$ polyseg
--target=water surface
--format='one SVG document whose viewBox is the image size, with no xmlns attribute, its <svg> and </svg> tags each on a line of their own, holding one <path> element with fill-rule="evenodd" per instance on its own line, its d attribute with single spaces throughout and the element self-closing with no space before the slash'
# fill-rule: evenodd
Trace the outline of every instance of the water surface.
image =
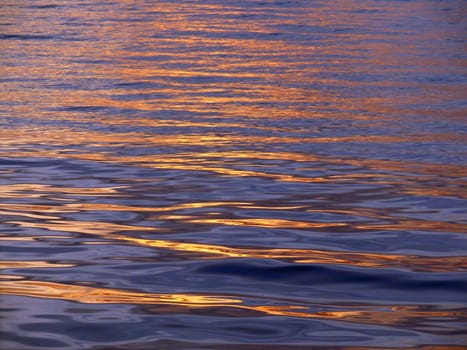
<svg viewBox="0 0 467 350">
<path fill-rule="evenodd" d="M 466 8 L 464 0 L 359 1 L 199 0 L 184 1 L 114 0 L 2 1 L 0 23 L 0 235 L 2 247 L 2 349 L 159 349 L 274 350 L 395 348 L 414 349 L 460 349 L 465 345 L 467 192 L 466 187 Z"/>
</svg>

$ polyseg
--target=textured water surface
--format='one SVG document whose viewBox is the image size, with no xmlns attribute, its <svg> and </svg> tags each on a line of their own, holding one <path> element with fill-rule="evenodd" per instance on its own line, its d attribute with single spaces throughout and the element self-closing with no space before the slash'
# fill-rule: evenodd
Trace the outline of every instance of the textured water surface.
<svg viewBox="0 0 467 350">
<path fill-rule="evenodd" d="M 461 349 L 466 343 L 466 240 L 467 217 L 466 164 L 466 2 L 461 0 L 360 1 L 148 0 L 93 1 L 89 0 L 2 0 L 0 6 L 0 236 L 3 273 L 1 283 L 1 349 L 150 349 L 273 350 L 402 348 L 407 349 Z"/>
</svg>

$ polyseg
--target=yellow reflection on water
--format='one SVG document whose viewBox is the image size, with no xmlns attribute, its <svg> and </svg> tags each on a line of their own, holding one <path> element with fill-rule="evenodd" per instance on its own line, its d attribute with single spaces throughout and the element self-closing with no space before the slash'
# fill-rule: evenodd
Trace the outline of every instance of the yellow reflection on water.
<svg viewBox="0 0 467 350">
<path fill-rule="evenodd" d="M 70 267 L 77 266 L 74 264 L 52 263 L 51 262 L 43 261 L 21 261 L 17 260 L 13 261 L 9 260 L 10 261 L 0 261 L 0 269 L 21 268 L 59 268 Z"/>
<path fill-rule="evenodd" d="M 33 297 L 70 300 L 86 303 L 118 303 L 141 304 L 154 304 L 165 303 L 189 306 L 218 305 L 240 303 L 241 300 L 229 298 L 191 294 L 164 294 L 140 293 L 114 289 L 95 288 L 91 287 L 42 281 L 14 280 L 0 282 L 3 293 L 9 295 L 19 295 Z"/>
<path fill-rule="evenodd" d="M 6 198 L 24 197 L 31 198 L 37 198 L 45 196 L 50 196 L 50 194 L 66 194 L 80 196 L 90 196 L 94 197 L 119 195 L 120 196 L 125 196 L 119 192 L 119 189 L 124 188 L 124 186 L 103 187 L 88 187 L 84 188 L 76 187 L 66 187 L 43 184 L 24 184 L 18 183 L 20 184 L 0 185 L 0 196 Z M 35 208 L 35 205 L 31 206 Z"/>
<path fill-rule="evenodd" d="M 405 305 L 401 306 L 367 306 L 363 305 L 341 306 L 341 310 L 334 310 L 340 307 L 333 304 L 333 310 L 323 311 L 312 311 L 309 306 L 293 305 L 247 305 L 244 299 L 224 296 L 197 294 L 164 294 L 137 292 L 118 289 L 89 287 L 80 285 L 18 279 L 22 276 L 9 276 L 0 280 L 0 285 L 3 294 L 10 295 L 52 299 L 67 300 L 83 303 L 96 304 L 169 305 L 176 307 L 173 312 L 180 312 L 180 307 L 189 308 L 202 308 L 221 307 L 245 310 L 265 315 L 324 319 L 373 324 L 392 325 L 398 325 L 415 318 L 445 318 L 450 319 L 463 317 L 460 311 L 445 310 L 433 310 L 427 311 L 418 306 Z"/>
<path fill-rule="evenodd" d="M 212 135 L 208 134 L 196 135 L 168 135 L 163 138 L 146 133 L 100 133 L 96 131 L 79 131 L 68 129 L 53 130 L 49 128 L 32 132 L 28 129 L 21 131 L 19 136 L 8 132 L 0 133 L 0 141 L 11 149 L 0 156 L 65 158 L 135 165 L 145 167 L 160 169 L 191 171 L 207 171 L 225 176 L 240 177 L 257 177 L 268 178 L 276 181 L 304 183 L 337 183 L 361 181 L 376 185 L 387 185 L 396 187 L 402 192 L 409 195 L 440 196 L 450 196 L 460 198 L 467 198 L 467 192 L 459 190 L 465 173 L 465 167 L 460 165 L 442 165 L 410 161 L 410 162 L 387 160 L 340 158 L 321 155 L 312 155 L 290 152 L 271 152 L 243 151 L 183 153 L 124 156 L 105 151 L 91 153 L 66 150 L 67 145 L 77 145 L 87 144 L 91 146 L 120 145 L 140 147 L 150 145 L 165 145 L 218 146 L 224 144 L 238 144 L 244 145 L 246 141 L 253 144 L 321 142 L 325 140 L 305 139 L 290 137 L 272 137 L 229 135 Z M 313 176 L 285 174 L 276 169 L 272 171 L 261 171 L 241 168 L 243 164 L 254 165 L 259 160 L 286 160 L 300 163 L 315 162 L 324 162 L 338 166 L 347 165 L 367 168 L 367 173 L 326 176 Z M 38 143 L 53 144 L 57 138 L 56 146 L 62 146 L 60 150 L 28 149 L 23 146 Z M 437 179 L 442 176 L 442 183 L 437 186 L 430 185 L 430 181 Z M 66 138 L 67 144 L 63 143 L 62 137 Z M 337 140 L 326 140 L 331 143 Z"/>
<path fill-rule="evenodd" d="M 40 30 L 46 35 L 61 40 L 2 40 L 2 97 L 15 130 L 0 129 L 0 157 L 73 159 L 158 169 L 208 172 L 225 177 L 259 177 L 271 181 L 326 184 L 356 183 L 390 188 L 403 196 L 418 196 L 467 198 L 463 190 L 466 168 L 460 165 L 442 165 L 412 161 L 357 159 L 290 152 L 257 152 L 258 144 L 265 148 L 277 144 L 299 146 L 320 144 L 320 148 L 356 142 L 367 145 L 403 143 L 429 145 L 435 143 L 466 144 L 461 134 L 432 132 L 433 105 L 464 99 L 464 91 L 456 82 L 432 84 L 419 77 L 432 77 L 447 67 L 464 67 L 457 50 L 444 55 L 442 45 L 435 44 L 436 54 L 419 54 L 427 49 L 421 43 L 450 43 L 449 48 L 458 49 L 449 30 L 423 30 L 398 36 L 400 28 L 393 28 L 389 34 L 382 27 L 377 32 L 327 33 L 328 28 L 372 28 L 379 23 L 380 4 L 364 4 L 365 11 L 354 11 L 348 16 L 340 16 L 331 10 L 326 17 L 314 7 L 289 7 L 290 13 L 275 13 L 272 2 L 263 2 L 260 10 L 254 10 L 255 19 L 241 22 L 246 26 L 239 29 L 238 20 L 246 12 L 232 1 L 222 4 L 140 1 L 141 11 L 106 11 L 115 8 L 102 2 L 87 6 L 52 6 L 39 16 L 20 15 L 20 6 L 5 6 L 5 17 L 14 19 L 5 31 L 21 29 L 24 33 Z M 171 219 L 182 225 L 221 225 L 278 229 L 323 229 L 336 227 L 360 230 L 420 230 L 436 232 L 465 232 L 465 224 L 414 219 L 365 208 L 337 211 L 324 209 L 318 212 L 358 216 L 374 219 L 354 222 L 313 222 L 262 217 L 244 218 L 202 215 L 156 214 L 179 210 L 218 207 L 275 210 L 301 208 L 292 206 L 270 207 L 244 202 L 211 202 L 149 207 L 100 203 L 79 203 L 73 196 L 125 198 L 120 187 L 98 188 L 74 188 L 35 184 L 0 185 L 0 198 L 48 203 L 52 200 L 65 202 L 57 206 L 0 203 L 4 223 L 24 227 L 91 235 L 103 238 L 107 242 L 86 242 L 96 244 L 121 243 L 185 253 L 196 253 L 206 259 L 239 258 L 287 259 L 299 263 L 336 264 L 376 268 L 391 267 L 437 272 L 464 270 L 467 262 L 465 257 L 437 257 L 298 249 L 238 248 L 229 246 L 153 239 L 163 228 L 68 219 L 59 215 L 84 211 L 114 211 L 155 213 L 150 219 Z M 295 305 L 245 305 L 241 298 L 200 295 L 139 293 L 122 290 L 86 287 L 52 282 L 23 280 L 7 275 L 8 281 L 2 284 L 7 294 L 67 300 L 89 303 L 165 304 L 192 307 L 234 307 L 266 315 L 315 318 L 390 325 L 406 325 L 411 318 L 426 318 L 427 326 L 437 317 L 457 318 L 456 311 L 427 311 L 415 306 L 366 307 L 311 312 L 308 308 Z M 405 14 L 417 13 L 417 20 L 426 17 L 432 2 L 411 1 L 383 4 L 384 21 L 403 24 L 408 19 Z M 320 176 L 304 171 L 313 161 L 332 166 L 353 166 L 365 173 Z M 418 134 L 397 130 L 397 116 L 414 116 L 426 117 L 428 128 Z M 172 154 L 118 155 L 122 149 L 161 148 L 192 147 L 197 151 Z M 341 121 L 340 128 L 355 122 L 366 122 L 350 130 L 361 135 L 341 136 L 346 130 L 321 132 L 319 118 Z M 74 266 L 43 261 L 5 261 L 4 268 L 61 268 Z M 293 40 L 302 36 L 287 32 L 303 25 L 304 35 L 311 24 L 316 27 L 317 43 Z M 67 236 L 0 236 L 0 240 L 29 241 Z M 127 132 L 136 128 L 167 128 L 172 134 L 161 136 L 151 132 Z M 442 111 L 443 117 L 461 121 L 466 114 L 453 109 Z M 197 152 L 201 149 L 215 149 L 221 146 L 241 146 L 242 151 Z M 68 23 L 86 23 L 66 42 Z M 168 120 L 156 119 L 160 111 L 175 111 L 177 116 Z M 96 108 L 104 113 L 81 113 L 75 107 Z M 162 15 L 163 20 L 140 20 L 147 14 Z M 449 22 L 449 15 L 443 15 L 436 23 Z M 200 113 L 204 118 L 189 120 L 192 113 Z M 262 161 L 277 161 L 274 166 L 262 166 Z M 126 231 L 148 237 L 125 236 Z M 295 129 L 295 118 L 305 121 Z M 259 132 L 254 135 L 244 131 L 252 128 Z M 22 127 L 25 117 L 32 127 Z M 201 130 L 196 134 L 187 132 L 188 128 Z M 115 20 L 103 20 L 102 13 Z M 280 167 L 285 162 L 292 168 Z M 144 87 L 133 88 L 135 82 Z"/>
<path fill-rule="evenodd" d="M 156 228 L 141 226 L 122 225 L 102 222 L 92 222 L 57 220 L 53 220 L 48 222 L 40 223 L 13 221 L 7 223 L 25 227 L 41 228 L 53 231 L 72 232 L 96 235 L 112 241 L 119 241 L 142 246 L 191 253 L 201 254 L 201 258 L 210 259 L 223 258 L 227 257 L 238 258 L 286 259 L 297 263 L 338 264 L 376 268 L 380 267 L 385 268 L 392 267 L 423 271 L 455 271 L 464 269 L 467 264 L 467 257 L 460 256 L 436 257 L 375 253 L 329 251 L 312 249 L 272 248 L 237 248 L 219 245 L 184 242 L 134 237 L 119 233 L 126 231 L 144 231 L 150 233 L 162 230 Z"/>
<path fill-rule="evenodd" d="M 249 205 L 249 202 L 213 202 L 195 202 L 173 205 L 169 205 L 162 207 L 149 207 L 102 203 L 67 203 L 60 205 L 55 205 L 13 204 L 0 204 L 0 209 L 9 210 L 18 210 L 17 215 L 27 216 L 26 214 L 31 211 L 35 212 L 58 213 L 66 213 L 80 211 L 114 211 L 137 212 L 162 212 L 189 209 L 205 208 L 223 206 L 239 207 Z M 59 192 L 61 188 L 55 188 L 55 191 Z M 77 189 L 78 194 L 81 189 Z"/>
<path fill-rule="evenodd" d="M 108 238 L 112 238 L 111 233 L 125 231 L 161 231 L 161 229 L 151 227 L 126 225 L 104 222 L 73 221 L 59 220 L 53 220 L 46 222 L 40 222 L 36 223 L 32 222 L 27 222 L 9 221 L 8 223 L 24 227 L 41 228 L 53 231 L 74 232 L 87 234 L 100 235 Z"/>
<path fill-rule="evenodd" d="M 466 228 L 464 224 L 445 221 L 432 221 L 412 218 L 405 216 L 403 212 L 399 215 L 389 214 L 384 209 L 358 208 L 341 210 L 333 209 L 320 210 L 316 209 L 306 209 L 306 212 L 328 213 L 372 219 L 366 223 L 351 222 L 319 222 L 266 218 L 231 218 L 215 216 L 209 217 L 172 214 L 168 215 L 155 215 L 151 219 L 162 220 L 176 220 L 186 224 L 204 224 L 274 228 L 316 229 L 338 227 L 347 227 L 351 230 L 419 230 L 439 232 L 455 232 L 464 233 Z M 59 205 L 0 204 L 0 214 L 12 216 L 21 216 L 38 219 L 51 220 L 58 224 L 60 217 L 48 215 L 80 211 L 111 211 L 144 212 L 156 213 L 199 208 L 222 207 L 250 209 L 282 210 L 299 209 L 304 206 L 260 206 L 247 202 L 232 202 L 208 201 L 206 202 L 195 202 L 172 205 L 161 207 L 148 207 L 101 203 L 66 203 Z M 41 192 L 46 192 L 83 195 L 107 196 L 117 192 L 121 187 L 105 188 L 68 188 L 39 185 L 35 186 L 30 184 L 24 185 L 0 186 L 0 190 L 5 198 L 15 198 L 41 196 Z M 143 230 L 150 229 L 143 226 Z M 101 226 L 106 226 L 103 222 Z"/>
<path fill-rule="evenodd" d="M 434 221 L 411 218 L 404 215 L 403 211 L 400 216 L 391 215 L 380 209 L 363 208 L 339 210 L 333 209 L 319 210 L 307 208 L 306 212 L 332 213 L 371 219 L 371 221 L 363 223 L 355 222 L 322 222 L 293 220 L 269 218 L 232 218 L 222 217 L 220 213 L 210 217 L 177 214 L 161 215 L 156 213 L 170 212 L 179 210 L 216 207 L 242 208 L 276 210 L 302 208 L 298 206 L 292 207 L 259 206 L 246 202 L 198 202 L 169 205 L 162 207 L 149 207 L 99 203 L 66 203 L 62 205 L 48 205 L 0 204 L 0 214 L 11 216 L 21 216 L 44 220 L 43 224 L 37 222 L 35 227 L 42 227 L 46 228 L 55 225 L 65 226 L 67 222 L 62 222 L 59 217 L 48 214 L 69 213 L 79 211 L 111 211 L 144 212 L 155 213 L 149 218 L 157 220 L 174 220 L 184 224 L 200 224 L 259 227 L 281 229 L 329 229 L 335 227 L 347 228 L 351 230 L 418 230 L 438 232 L 452 232 L 465 233 L 465 225 L 446 221 Z M 87 196 L 93 193 L 103 196 L 111 195 L 118 189 L 114 188 L 100 188 L 91 189 L 50 187 L 50 192 L 69 194 L 74 193 Z M 97 230 L 139 230 L 138 226 L 130 226 L 126 228 L 122 225 L 100 222 L 93 225 L 78 221 L 76 224 L 84 234 L 85 225 L 92 230 L 95 226 Z M 5 197 L 17 198 L 29 196 L 29 192 L 25 193 L 18 189 L 23 189 L 21 185 L 17 187 L 4 189 Z M 161 228 L 154 227 L 140 226 L 141 231 L 161 231 Z M 38 186 L 37 194 L 33 192 L 32 197 L 36 196 L 41 197 L 44 190 L 43 186 Z"/>
<path fill-rule="evenodd" d="M 50 239 L 67 239 L 71 238 L 69 236 L 57 235 L 45 235 L 25 236 L 13 236 L 5 234 L 1 234 L 3 235 L 0 235 L 0 241 L 17 241 L 30 242 L 34 242 L 39 240 Z"/>
<path fill-rule="evenodd" d="M 246 226 L 270 228 L 279 228 L 283 229 L 288 228 L 295 228 L 299 229 L 306 228 L 321 228 L 330 227 L 345 226 L 348 224 L 335 222 L 333 223 L 326 223 L 310 222 L 268 218 L 246 218 L 238 219 L 216 218 L 204 218 L 200 219 L 192 216 L 174 215 L 158 217 L 162 219 L 180 219 L 187 223 L 216 224 L 235 226 Z"/>
<path fill-rule="evenodd" d="M 0 210 L 0 215 L 13 216 L 22 216 L 31 218 L 36 219 L 40 219 L 51 220 L 58 219 L 61 217 L 48 216 L 36 214 L 29 213 L 25 212 L 21 212 L 5 210 Z"/>
</svg>

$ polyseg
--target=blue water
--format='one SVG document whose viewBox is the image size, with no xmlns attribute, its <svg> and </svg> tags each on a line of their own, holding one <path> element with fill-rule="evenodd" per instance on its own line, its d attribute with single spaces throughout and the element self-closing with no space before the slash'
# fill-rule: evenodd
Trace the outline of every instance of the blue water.
<svg viewBox="0 0 467 350">
<path fill-rule="evenodd" d="M 311 349 L 462 349 L 466 342 L 466 241 L 467 217 L 466 106 L 466 44 L 467 8 L 464 0 L 363 1 L 143 0 L 90 1 L 4 0 L 0 4 L 0 225 L 2 277 L 0 306 L 2 310 L 0 347 L 7 350 L 26 349 L 298 350 Z"/>
</svg>

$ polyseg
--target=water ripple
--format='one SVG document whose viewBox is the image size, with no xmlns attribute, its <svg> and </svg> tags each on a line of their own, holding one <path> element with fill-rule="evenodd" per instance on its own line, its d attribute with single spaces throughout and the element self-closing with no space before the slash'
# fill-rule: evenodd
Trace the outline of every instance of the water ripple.
<svg viewBox="0 0 467 350">
<path fill-rule="evenodd" d="M 186 1 L 46 1 L 22 2 L 6 0 L 1 4 L 0 37 L 2 76 L 0 80 L 0 240 L 2 245 L 1 308 L 8 321 L 1 324 L 1 349 L 216 349 L 220 350 L 347 349 L 461 349 L 465 342 L 465 234 L 467 230 L 465 142 L 465 7 L 462 0 L 433 1 L 242 1 L 208 0 Z"/>
</svg>

